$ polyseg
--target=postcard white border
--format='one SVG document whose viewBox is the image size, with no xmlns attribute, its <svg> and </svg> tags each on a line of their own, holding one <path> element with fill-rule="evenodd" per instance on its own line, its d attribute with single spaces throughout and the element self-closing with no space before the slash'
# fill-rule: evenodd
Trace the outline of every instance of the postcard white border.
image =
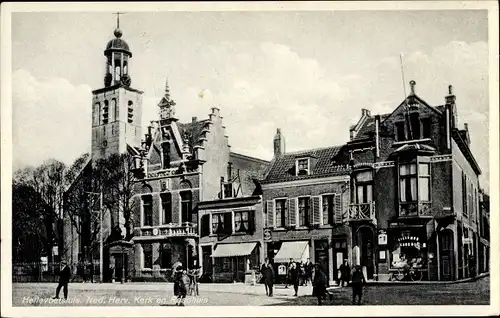
<svg viewBox="0 0 500 318">
<path fill-rule="evenodd" d="M 80 316 L 91 317 L 110 316 L 122 317 L 183 316 L 189 317 L 202 316 L 251 316 L 255 317 L 266 316 L 381 316 L 406 315 L 410 316 L 439 315 L 467 316 L 472 315 L 492 315 L 499 313 L 499 257 L 499 230 L 494 226 L 500 224 L 498 211 L 500 206 L 498 193 L 499 187 L 499 105 L 498 22 L 498 3 L 494 1 L 380 1 L 360 2 L 250 2 L 160 3 L 156 2 L 112 3 L 107 2 L 99 3 L 2 3 L 1 10 L 1 117 L 1 165 L 2 169 L 1 214 L 1 254 L 3 262 L 1 270 L 2 314 L 10 317 L 17 316 L 32 317 L 51 316 L 76 317 Z M 491 304 L 487 306 L 364 306 L 352 307 L 348 306 L 298 307 L 287 306 L 281 307 L 217 307 L 171 307 L 167 310 L 163 307 L 78 307 L 78 310 L 71 310 L 67 307 L 12 307 L 11 278 L 11 267 L 9 263 L 11 256 L 11 192 L 12 164 L 11 45 L 11 13 L 16 12 L 36 12 L 63 11 L 67 12 L 128 11 L 146 12 L 151 11 L 270 11 L 371 10 L 451 10 L 461 10 L 481 9 L 488 10 L 489 31 L 490 101 L 490 181 L 491 203 L 491 270 L 490 274 L 491 288 Z"/>
</svg>

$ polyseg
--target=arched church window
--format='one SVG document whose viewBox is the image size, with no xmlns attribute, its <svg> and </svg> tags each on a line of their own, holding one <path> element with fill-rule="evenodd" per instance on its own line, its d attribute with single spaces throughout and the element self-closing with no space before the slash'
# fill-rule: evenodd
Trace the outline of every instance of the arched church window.
<svg viewBox="0 0 500 318">
<path fill-rule="evenodd" d="M 98 126 L 99 125 L 101 110 L 101 103 L 99 102 L 98 101 L 95 105 L 94 111 L 93 114 L 93 124 L 94 126 Z"/>
<path fill-rule="evenodd" d="M 115 98 L 113 98 L 111 104 L 113 114 L 112 121 L 114 121 L 118 120 L 118 111 L 117 102 Z"/>
<path fill-rule="evenodd" d="M 128 66 L 126 60 L 124 63 L 123 70 L 123 74 L 128 74 Z"/>
<path fill-rule="evenodd" d="M 128 123 L 133 123 L 133 102 L 129 100 L 128 103 Z"/>
<path fill-rule="evenodd" d="M 104 106 L 102 112 L 102 124 L 106 124 L 108 123 L 109 105 L 109 101 L 107 100 L 104 101 Z"/>
<path fill-rule="evenodd" d="M 120 66 L 115 66 L 115 77 L 116 81 L 119 81 L 121 76 L 120 71 Z"/>
</svg>

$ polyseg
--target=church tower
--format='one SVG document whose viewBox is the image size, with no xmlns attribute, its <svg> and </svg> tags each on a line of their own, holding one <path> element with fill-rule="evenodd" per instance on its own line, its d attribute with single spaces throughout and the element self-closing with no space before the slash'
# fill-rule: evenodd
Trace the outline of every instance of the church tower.
<svg viewBox="0 0 500 318">
<path fill-rule="evenodd" d="M 126 152 L 128 147 L 141 147 L 142 96 L 143 92 L 132 88 L 129 70 L 129 63 L 132 56 L 129 46 L 122 38 L 123 34 L 119 27 L 119 14 L 117 20 L 117 27 L 114 32 L 115 38 L 109 41 L 104 52 L 105 62 L 104 87 L 93 91 L 92 124 L 92 144 L 91 155 L 93 161 L 107 157 L 112 154 L 121 154 Z"/>
</svg>

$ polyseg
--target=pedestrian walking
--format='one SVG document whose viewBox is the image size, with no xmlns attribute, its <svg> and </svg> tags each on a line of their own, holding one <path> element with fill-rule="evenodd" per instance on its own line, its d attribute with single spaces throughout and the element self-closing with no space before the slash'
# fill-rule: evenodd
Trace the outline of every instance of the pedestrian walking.
<svg viewBox="0 0 500 318">
<path fill-rule="evenodd" d="M 174 295 L 177 296 L 177 301 L 176 305 L 181 306 L 185 306 L 184 301 L 187 295 L 190 283 L 190 280 L 188 276 L 186 271 L 184 270 L 182 265 L 176 267 L 174 277 L 175 275 L 174 282 Z"/>
<path fill-rule="evenodd" d="M 64 295 L 64 299 L 67 299 L 68 293 L 68 284 L 70 280 L 71 276 L 71 270 L 65 261 L 61 261 L 62 268 L 59 274 L 59 281 L 58 285 L 56 289 L 56 294 L 54 298 L 52 299 L 58 299 L 61 288 L 63 288 Z"/>
<path fill-rule="evenodd" d="M 274 272 L 272 265 L 269 263 L 269 259 L 267 258 L 266 258 L 264 263 L 261 268 L 261 273 L 263 277 L 265 286 L 266 288 L 266 294 L 270 297 L 274 296 L 273 295 Z"/>
<path fill-rule="evenodd" d="M 314 267 L 314 278 L 312 282 L 313 288 L 313 295 L 317 296 L 318 301 L 318 305 L 322 305 L 322 300 L 326 297 L 326 293 L 327 281 L 325 273 L 322 271 L 321 266 L 320 267 L 317 263 Z"/>
<path fill-rule="evenodd" d="M 309 258 L 307 258 L 307 260 L 304 266 L 305 274 L 305 285 L 306 287 L 309 281 L 312 285 L 312 275 L 314 267 L 315 266 L 311 263 Z"/>
<path fill-rule="evenodd" d="M 352 301 L 353 305 L 356 305 L 356 298 L 358 298 L 357 304 L 360 305 L 361 303 L 362 296 L 363 290 L 363 285 L 366 284 L 366 281 L 360 265 L 356 265 L 355 270 L 352 275 L 352 292 L 353 290 Z"/>
<path fill-rule="evenodd" d="M 293 287 L 295 292 L 294 296 L 298 296 L 298 291 L 300 278 L 300 274 L 299 270 L 300 270 L 296 262 L 291 262 L 290 267 L 288 273 L 289 273 L 288 278 L 289 276 L 289 283 L 294 286 Z"/>
<path fill-rule="evenodd" d="M 340 278 L 338 284 L 339 286 L 343 287 L 345 282 L 345 286 L 348 286 L 350 279 L 351 269 L 348 263 L 347 259 L 344 259 L 344 263 L 340 266 L 339 271 L 340 269 Z"/>
<path fill-rule="evenodd" d="M 190 282 L 189 294 L 192 295 L 199 296 L 199 294 L 198 281 L 202 274 L 202 269 L 199 265 L 195 264 L 193 268 L 188 274 L 189 274 Z"/>
</svg>

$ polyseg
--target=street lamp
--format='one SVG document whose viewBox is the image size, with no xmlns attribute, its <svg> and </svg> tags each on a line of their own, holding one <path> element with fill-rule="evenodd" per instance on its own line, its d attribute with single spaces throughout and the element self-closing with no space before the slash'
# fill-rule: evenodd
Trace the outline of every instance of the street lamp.
<svg viewBox="0 0 500 318">
<path fill-rule="evenodd" d="M 99 195 L 100 204 L 99 211 L 99 219 L 100 217 L 99 226 L 99 230 L 100 250 L 100 283 L 103 283 L 103 193 L 101 192 L 98 193 L 94 192 L 86 192 L 87 194 L 94 195 Z"/>
</svg>

